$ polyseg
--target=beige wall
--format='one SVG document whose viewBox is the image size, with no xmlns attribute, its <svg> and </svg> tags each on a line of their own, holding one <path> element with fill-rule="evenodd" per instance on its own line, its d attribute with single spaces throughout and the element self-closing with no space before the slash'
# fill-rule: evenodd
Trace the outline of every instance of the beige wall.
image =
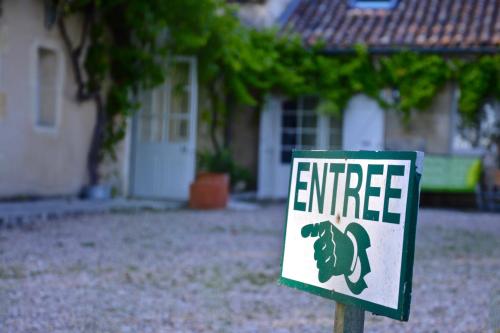
<svg viewBox="0 0 500 333">
<path fill-rule="evenodd" d="M 453 84 L 449 82 L 435 98 L 428 110 L 413 112 L 409 123 L 405 125 L 400 113 L 393 111 L 384 111 L 384 144 L 386 150 L 421 150 L 433 154 L 451 154 L 451 146 L 454 130 L 451 126 L 454 126 L 452 110 L 456 108 Z M 258 116 L 250 110 L 240 110 L 234 116 L 232 124 L 232 135 L 231 150 L 237 163 L 251 170 L 255 176 L 258 163 L 259 129 Z M 203 136 L 199 135 L 199 140 L 203 143 Z"/>
<path fill-rule="evenodd" d="M 8 197 L 24 195 L 72 195 L 77 193 L 86 181 L 86 157 L 94 120 L 94 108 L 92 103 L 76 104 L 75 97 L 76 87 L 68 58 L 56 26 L 48 31 L 44 25 L 44 15 L 43 0 L 4 0 L 0 23 L 0 91 L 3 95 L 5 108 L 0 113 L 0 197 Z M 62 60 L 62 87 L 58 117 L 58 124 L 54 130 L 43 130 L 35 126 L 34 95 L 36 45 L 44 45 L 55 50 Z M 76 21 L 69 21 L 69 31 L 76 39 L 78 26 Z"/>
<path fill-rule="evenodd" d="M 428 110 L 412 112 L 411 118 L 409 123 L 405 125 L 402 118 L 401 114 L 394 111 L 387 111 L 385 119 L 385 148 L 391 150 L 420 150 L 428 153 L 439 154 L 446 154 L 451 152 L 452 118 L 452 114 L 454 94 L 453 84 L 449 83 L 444 88 L 435 98 L 431 106 Z"/>
<path fill-rule="evenodd" d="M 255 177 L 257 173 L 258 159 L 259 117 L 258 111 L 250 108 L 242 107 L 234 111 L 231 121 L 231 141 L 229 147 L 235 162 L 240 166 L 247 168 Z M 200 93 L 198 113 L 196 151 L 198 152 L 213 151 L 213 147 L 210 135 L 210 123 L 211 115 L 209 111 L 210 107 L 206 90 L 199 86 Z M 218 141 L 222 146 L 224 142 L 224 135 L 222 126 L 219 126 L 217 132 Z"/>
<path fill-rule="evenodd" d="M 258 162 L 259 128 L 259 116 L 257 110 L 250 108 L 243 108 L 236 111 L 233 117 L 233 122 L 231 128 L 231 146 L 230 148 L 236 163 L 250 171 L 255 178 L 257 175 Z"/>
<path fill-rule="evenodd" d="M 197 125 L 196 148 L 196 152 L 212 151 L 213 147 L 212 142 L 210 138 L 210 120 L 211 118 L 209 97 L 208 94 L 207 89 L 202 86 L 198 86 L 198 102 Z M 219 125 L 218 136 L 218 141 L 221 145 L 223 142 L 223 136 Z"/>
</svg>

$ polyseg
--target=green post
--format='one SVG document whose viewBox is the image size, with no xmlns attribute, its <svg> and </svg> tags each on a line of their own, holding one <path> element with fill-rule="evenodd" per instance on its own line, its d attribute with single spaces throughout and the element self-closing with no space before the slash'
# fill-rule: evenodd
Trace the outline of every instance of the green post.
<svg viewBox="0 0 500 333">
<path fill-rule="evenodd" d="M 335 312 L 334 333 L 363 333 L 364 327 L 364 310 L 360 308 L 355 306 L 342 304 L 337 302 Z"/>
</svg>

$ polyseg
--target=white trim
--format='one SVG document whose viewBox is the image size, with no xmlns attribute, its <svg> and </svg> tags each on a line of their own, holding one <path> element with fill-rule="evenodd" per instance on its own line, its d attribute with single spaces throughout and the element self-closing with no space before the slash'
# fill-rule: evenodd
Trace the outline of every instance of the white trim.
<svg viewBox="0 0 500 333">
<path fill-rule="evenodd" d="M 51 134 L 57 134 L 61 124 L 62 94 L 62 89 L 64 85 L 64 76 L 65 62 L 64 55 L 59 46 L 56 42 L 49 40 L 37 40 L 31 45 L 30 56 L 30 75 L 31 97 L 31 106 L 33 118 L 33 125 L 36 132 Z M 56 57 L 57 64 L 56 83 L 55 87 L 56 91 L 55 110 L 55 121 L 54 126 L 46 126 L 38 124 L 38 116 L 39 108 L 37 94 L 38 96 L 38 52 L 40 48 L 47 49 L 53 51 Z"/>
<path fill-rule="evenodd" d="M 172 98 L 172 90 L 173 86 L 171 77 L 167 77 L 166 81 L 161 85 L 161 92 L 163 100 L 163 108 L 160 112 L 156 104 L 156 98 L 155 101 L 154 110 L 156 110 L 162 114 L 162 124 L 161 122 L 162 133 L 161 142 L 169 142 L 170 131 L 169 124 L 173 117 L 172 116 L 171 104 Z M 165 114 L 165 107 L 168 110 Z M 149 126 L 153 127 L 152 122 Z"/>
<path fill-rule="evenodd" d="M 122 171 L 123 175 L 121 181 L 123 182 L 122 186 L 123 192 L 123 196 L 128 197 L 131 192 L 131 186 L 132 182 L 131 175 L 132 165 L 133 135 L 133 121 L 132 117 L 127 117 L 126 122 L 126 131 L 124 140 L 123 153 L 123 160 Z M 129 94 L 129 98 L 133 98 L 131 94 Z"/>
<path fill-rule="evenodd" d="M 282 124 L 284 110 L 283 107 L 283 102 L 290 99 L 277 95 L 267 95 L 260 116 L 259 132 L 257 192 L 258 199 L 283 199 L 286 195 L 285 190 L 288 183 L 286 182 L 288 173 L 290 168 L 290 162 L 286 163 L 282 162 L 282 153 L 283 149 L 282 134 L 284 132 Z M 315 111 L 311 111 L 316 117 L 316 124 L 314 128 L 310 127 L 303 128 L 302 117 L 305 112 L 310 112 L 304 110 L 304 99 L 308 96 L 298 96 L 289 100 L 297 100 L 297 106 L 295 110 L 297 117 L 297 126 L 289 131 L 296 135 L 296 144 L 292 146 L 299 150 L 302 146 L 301 137 L 302 133 L 315 133 L 315 142 L 314 147 L 307 146 L 307 149 L 330 149 L 330 116 Z M 321 103 L 320 98 L 317 103 Z"/>
<path fill-rule="evenodd" d="M 191 152 L 196 153 L 197 132 L 198 106 L 198 84 L 197 59 L 193 56 L 174 56 L 171 61 L 174 67 L 176 63 L 187 63 L 189 67 L 189 74 L 188 72 L 189 80 L 188 86 L 189 106 L 189 121 L 188 138 L 191 138 L 186 142 L 178 142 L 181 144 L 188 144 L 188 150 Z M 171 117 L 175 119 L 186 119 L 185 115 L 172 115 L 169 111 L 169 114 L 166 125 L 168 129 L 168 122 Z M 171 94 L 172 92 L 171 80 L 167 78 L 167 81 L 169 85 L 168 90 L 169 95 L 168 98 L 168 105 L 170 105 Z M 167 133 L 168 138 L 169 133 Z M 193 175 L 194 177 L 194 170 Z"/>
<path fill-rule="evenodd" d="M 195 57 L 187 57 L 190 64 L 190 83 L 191 87 L 190 96 L 191 101 L 190 106 L 191 107 L 190 114 L 190 126 L 188 135 L 191 137 L 192 134 L 191 146 L 188 148 L 191 149 L 194 154 L 196 154 L 197 130 L 198 108 L 198 76 L 197 61 Z M 193 177 L 195 174 L 195 170 L 193 170 Z M 196 164 L 195 167 L 196 170 Z"/>
<path fill-rule="evenodd" d="M 282 111 L 281 106 L 283 99 L 276 95 L 267 95 L 265 99 L 260 117 L 259 132 L 259 155 L 258 166 L 257 189 L 257 197 L 260 199 L 273 199 L 277 197 L 275 192 L 277 179 L 276 177 L 277 169 L 281 162 L 280 121 Z"/>
</svg>

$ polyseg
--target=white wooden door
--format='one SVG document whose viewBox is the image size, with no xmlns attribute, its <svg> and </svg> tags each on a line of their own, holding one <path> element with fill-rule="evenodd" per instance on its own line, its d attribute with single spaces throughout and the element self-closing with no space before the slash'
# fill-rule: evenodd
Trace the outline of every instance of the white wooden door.
<svg viewBox="0 0 500 333">
<path fill-rule="evenodd" d="M 355 95 L 349 102 L 343 117 L 343 150 L 384 150 L 384 110 L 380 107 L 376 101 L 364 95 Z"/>
<path fill-rule="evenodd" d="M 269 97 L 261 114 L 260 125 L 258 190 L 257 196 L 262 199 L 282 199 L 287 197 L 288 191 L 290 172 L 291 153 L 293 149 L 341 149 L 341 120 L 318 114 L 316 110 L 319 101 L 311 96 L 285 100 L 277 97 Z"/>
<path fill-rule="evenodd" d="M 142 93 L 142 109 L 135 118 L 134 131 L 134 142 L 132 180 L 132 194 L 137 197 L 160 198 L 183 200 L 188 200 L 189 186 L 195 175 L 196 149 L 197 88 L 196 69 L 196 61 L 191 58 L 176 58 L 164 83 L 153 90 Z"/>
</svg>

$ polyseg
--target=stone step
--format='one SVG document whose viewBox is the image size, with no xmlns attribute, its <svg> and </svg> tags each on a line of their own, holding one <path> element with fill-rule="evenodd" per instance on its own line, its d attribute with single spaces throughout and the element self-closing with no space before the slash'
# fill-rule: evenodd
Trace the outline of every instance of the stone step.
<svg viewBox="0 0 500 333">
<path fill-rule="evenodd" d="M 32 223 L 36 221 L 43 221 L 84 215 L 99 214 L 114 212 L 134 212 L 144 210 L 162 211 L 182 208 L 186 203 L 173 201 L 140 200 L 116 199 L 99 201 L 71 199 L 73 200 L 57 199 L 49 200 L 27 201 L 17 202 L 6 202 L 0 203 L 0 227 L 14 227 Z"/>
</svg>

